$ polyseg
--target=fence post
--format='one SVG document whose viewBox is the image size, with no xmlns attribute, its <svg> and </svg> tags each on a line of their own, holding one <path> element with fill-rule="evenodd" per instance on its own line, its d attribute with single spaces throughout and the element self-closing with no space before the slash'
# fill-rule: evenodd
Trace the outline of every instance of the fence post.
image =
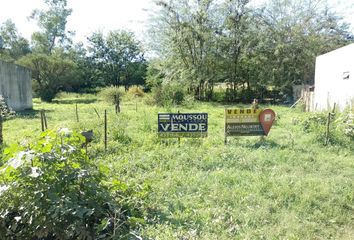
<svg viewBox="0 0 354 240">
<path fill-rule="evenodd" d="M 1 114 L 0 115 L 0 143 L 2 146 L 3 142 L 3 118 Z"/>
<path fill-rule="evenodd" d="M 94 110 L 99 119 L 100 119 L 100 116 L 96 108 L 94 108 Z"/>
<path fill-rule="evenodd" d="M 325 139 L 325 144 L 326 146 L 329 142 L 330 127 L 331 113 L 328 113 L 327 122 L 326 126 L 327 124 Z"/>
<path fill-rule="evenodd" d="M 44 123 L 43 110 L 40 110 L 41 125 L 41 129 L 43 133 L 45 129 L 44 128 Z"/>
<path fill-rule="evenodd" d="M 45 115 L 45 110 L 43 110 L 44 124 L 45 129 L 48 129 L 47 122 L 46 113 Z"/>
<path fill-rule="evenodd" d="M 224 144 L 227 145 L 227 133 L 226 118 L 226 113 L 227 109 L 225 109 L 224 114 Z"/>
<path fill-rule="evenodd" d="M 107 110 L 105 110 L 104 115 L 104 138 L 105 152 L 107 149 Z"/>
<path fill-rule="evenodd" d="M 75 108 L 76 115 L 76 119 L 78 123 L 79 121 L 78 108 L 78 106 L 76 103 L 76 110 Z"/>
<path fill-rule="evenodd" d="M 327 121 L 327 125 L 325 139 L 325 144 L 326 146 L 329 142 L 330 130 L 331 117 L 334 116 L 335 116 L 336 104 L 335 102 L 332 110 L 333 111 L 328 113 Z"/>
<path fill-rule="evenodd" d="M 180 146 L 180 137 L 178 137 L 178 143 Z M 180 111 L 178 109 L 178 114 L 180 114 Z"/>
</svg>

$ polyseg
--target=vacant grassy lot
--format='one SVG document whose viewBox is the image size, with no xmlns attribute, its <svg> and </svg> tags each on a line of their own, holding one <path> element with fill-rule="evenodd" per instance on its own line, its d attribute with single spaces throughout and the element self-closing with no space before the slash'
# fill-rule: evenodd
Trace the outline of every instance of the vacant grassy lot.
<svg viewBox="0 0 354 240">
<path fill-rule="evenodd" d="M 4 137 L 6 144 L 29 140 L 41 131 L 38 110 L 45 109 L 50 130 L 65 127 L 78 130 L 94 129 L 95 139 L 88 149 L 90 157 L 105 163 L 112 170 L 112 174 L 130 184 L 150 185 L 150 193 L 147 200 L 146 223 L 137 234 L 144 239 L 354 239 L 354 151 L 353 142 L 347 141 L 325 147 L 318 131 L 305 131 L 304 120 L 308 119 L 309 115 L 298 110 L 285 107 L 271 107 L 276 111 L 278 118 L 269 135 L 265 140 L 255 137 L 230 138 L 229 144 L 224 145 L 224 106 L 210 103 L 196 103 L 188 107 L 173 107 L 166 109 L 146 105 L 143 98 L 124 97 L 122 107 L 122 113 L 115 115 L 113 106 L 106 104 L 93 95 L 64 95 L 49 104 L 34 100 L 34 111 L 19 114 L 16 118 L 5 122 L 4 127 Z M 175 140 L 159 140 L 156 135 L 158 112 L 178 112 L 209 112 L 209 137 L 201 140 L 191 139 L 182 139 L 180 144 Z M 108 109 L 109 140 L 108 151 L 104 154 L 103 139 L 103 110 Z M 75 108 L 77 103 L 79 114 L 79 123 L 76 119 Z"/>
</svg>

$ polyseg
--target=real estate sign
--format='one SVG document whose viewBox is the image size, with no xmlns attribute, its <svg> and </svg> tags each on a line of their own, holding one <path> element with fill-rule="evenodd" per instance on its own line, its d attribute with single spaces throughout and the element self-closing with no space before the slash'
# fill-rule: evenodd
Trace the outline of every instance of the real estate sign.
<svg viewBox="0 0 354 240">
<path fill-rule="evenodd" d="M 207 137 L 208 129 L 208 113 L 158 113 L 158 136 L 164 138 L 176 138 L 185 137 L 196 138 Z"/>
<path fill-rule="evenodd" d="M 225 109 L 225 136 L 259 136 L 268 135 L 273 122 L 275 118 L 275 114 L 273 110 L 269 109 L 264 109 L 266 110 L 261 109 L 243 108 L 239 108 L 235 109 Z"/>
</svg>

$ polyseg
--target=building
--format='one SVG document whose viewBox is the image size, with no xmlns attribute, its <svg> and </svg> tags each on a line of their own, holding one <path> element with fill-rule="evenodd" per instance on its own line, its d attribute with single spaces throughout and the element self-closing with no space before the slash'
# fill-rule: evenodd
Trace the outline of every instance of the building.
<svg viewBox="0 0 354 240">
<path fill-rule="evenodd" d="M 347 106 L 353 106 L 354 102 L 354 44 L 350 44 L 350 45 L 343 47 L 319 56 L 316 59 L 315 82 L 315 91 L 314 106 L 315 110 L 326 110 L 333 109 L 334 105 L 342 110 Z"/>
<path fill-rule="evenodd" d="M 4 98 L 9 107 L 16 111 L 20 110 L 31 109 L 33 105 L 32 100 L 32 94 L 31 71 L 24 67 L 16 65 L 11 63 L 5 62 L 0 60 L 0 93 Z"/>
</svg>

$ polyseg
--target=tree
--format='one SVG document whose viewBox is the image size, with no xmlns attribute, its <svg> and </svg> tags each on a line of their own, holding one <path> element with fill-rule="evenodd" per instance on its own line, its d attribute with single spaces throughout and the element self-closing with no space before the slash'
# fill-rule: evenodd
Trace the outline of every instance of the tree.
<svg viewBox="0 0 354 240">
<path fill-rule="evenodd" d="M 0 57 L 4 60 L 12 62 L 29 53 L 30 53 L 30 49 L 28 41 L 19 34 L 17 29 L 14 23 L 9 19 L 2 23 L 0 27 L 0 36 L 1 40 L 0 53 Z"/>
<path fill-rule="evenodd" d="M 29 54 L 17 61 L 17 64 L 19 64 L 29 68 L 32 70 L 32 76 L 38 85 L 36 91 L 42 100 L 50 102 L 60 90 L 63 90 L 76 76 L 77 65 L 72 61 L 67 58 L 63 57 L 60 53 L 54 53 L 50 56 L 43 54 Z"/>
<path fill-rule="evenodd" d="M 61 46 L 65 46 L 66 43 L 71 43 L 70 35 L 74 33 L 66 31 L 67 17 L 72 13 L 72 9 L 67 8 L 67 0 L 44 0 L 48 7 L 48 10 L 43 10 L 35 9 L 31 14 L 30 18 L 36 20 L 41 30 L 42 31 L 33 33 L 32 37 L 32 41 L 33 47 L 36 52 L 47 54 L 51 54 L 53 50 L 57 45 Z"/>
<path fill-rule="evenodd" d="M 213 92 L 213 86 L 215 82 L 226 82 L 228 86 L 226 100 L 242 100 L 248 102 L 255 97 L 261 97 L 270 89 L 289 95 L 293 84 L 313 83 L 316 56 L 349 43 L 353 40 L 348 31 L 348 25 L 342 22 L 340 17 L 331 11 L 324 0 L 269 0 L 262 6 L 257 8 L 249 6 L 250 0 L 156 0 L 157 4 L 160 8 L 153 18 L 150 31 L 151 45 L 159 59 L 161 67 L 156 68 L 153 66 L 149 68 L 149 82 L 154 76 L 163 76 L 164 81 L 175 81 L 190 88 L 198 99 L 210 99 Z"/>
<path fill-rule="evenodd" d="M 237 90 L 246 83 L 247 91 L 250 92 L 250 80 L 246 65 L 244 61 L 249 49 L 251 41 L 254 41 L 250 37 L 252 33 L 249 30 L 252 23 L 250 20 L 251 17 L 250 10 L 245 7 L 249 2 L 249 0 L 233 0 L 229 1 L 225 1 L 222 5 L 220 14 L 223 16 L 218 36 L 222 50 L 221 54 L 223 63 L 222 67 L 224 73 L 223 80 L 228 83 L 228 100 L 236 100 Z"/>
<path fill-rule="evenodd" d="M 303 0 L 299 1 L 291 0 L 269 0 L 259 14 L 264 31 L 259 34 L 263 39 L 261 44 L 265 46 L 262 53 L 267 59 L 263 64 L 268 67 L 262 69 L 263 73 L 266 71 L 272 73 L 271 79 L 272 85 L 290 96 L 293 84 L 313 84 L 315 65 L 315 58 L 319 55 L 348 44 L 351 40 L 349 39 L 348 24 L 342 22 L 340 17 L 330 10 L 326 2 L 322 0 Z"/>
<path fill-rule="evenodd" d="M 157 1 L 157 5 L 160 6 L 160 10 L 155 17 L 154 22 L 150 31 L 154 42 L 158 43 L 156 50 L 158 55 L 163 56 L 164 62 L 163 75 L 170 81 L 177 81 L 184 85 L 188 85 L 190 89 L 198 99 L 210 99 L 212 95 L 214 83 L 217 79 L 216 71 L 218 64 L 217 52 L 218 52 L 218 44 L 215 42 L 214 33 L 217 29 L 213 17 L 217 7 L 212 0 L 200 1 L 196 0 L 170 1 L 162 1 Z"/>
<path fill-rule="evenodd" d="M 88 39 L 90 44 L 88 48 L 88 55 L 90 60 L 95 68 L 96 77 L 103 80 L 106 85 L 123 86 L 127 89 L 131 85 L 143 83 L 146 69 L 146 66 L 143 51 L 140 42 L 136 40 L 133 33 L 126 31 L 110 31 L 107 36 L 104 36 L 102 32 L 95 32 Z"/>
</svg>

